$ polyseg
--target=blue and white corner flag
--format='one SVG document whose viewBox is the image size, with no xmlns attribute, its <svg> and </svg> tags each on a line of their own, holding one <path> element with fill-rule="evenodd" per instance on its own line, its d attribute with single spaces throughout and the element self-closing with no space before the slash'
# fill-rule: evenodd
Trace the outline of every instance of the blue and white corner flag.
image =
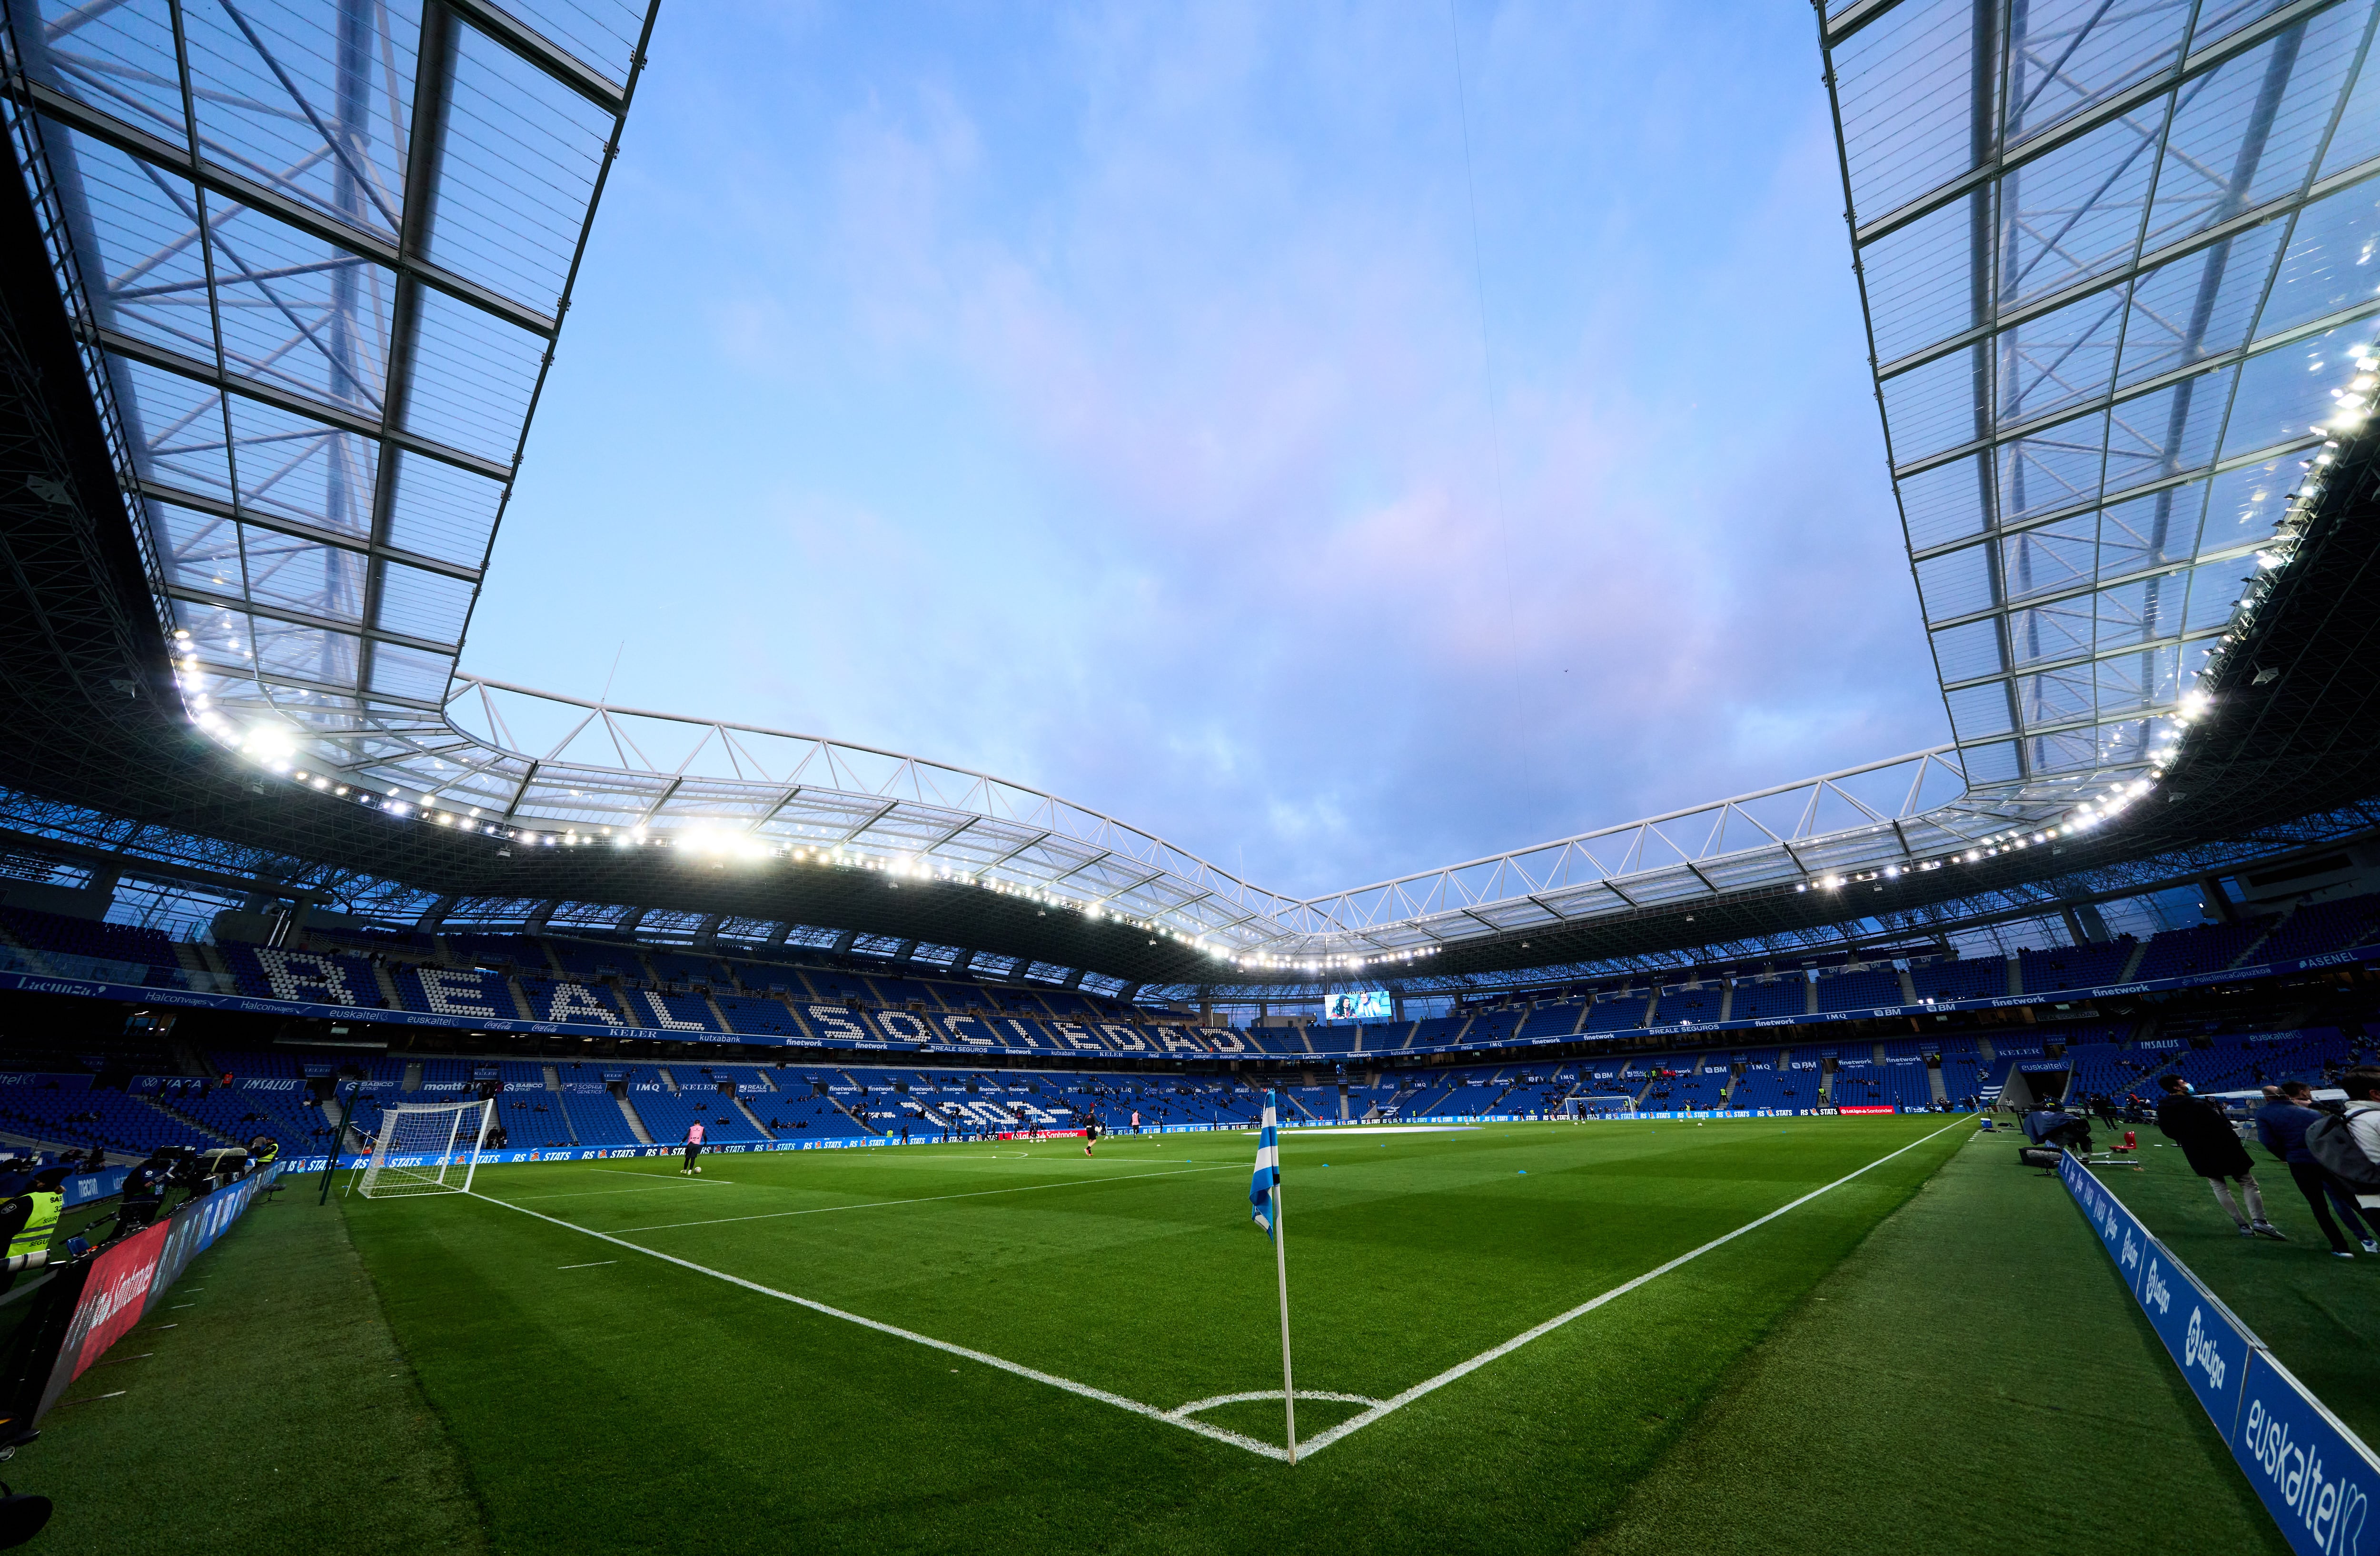
<svg viewBox="0 0 2380 1556">
<path fill-rule="evenodd" d="M 1260 1138 L 1249 1196 L 1253 1221 L 1272 1235 L 1275 1226 L 1273 1195 L 1280 1179 L 1277 1132 L 1276 1093 L 1269 1090 L 1265 1095 Z"/>
</svg>

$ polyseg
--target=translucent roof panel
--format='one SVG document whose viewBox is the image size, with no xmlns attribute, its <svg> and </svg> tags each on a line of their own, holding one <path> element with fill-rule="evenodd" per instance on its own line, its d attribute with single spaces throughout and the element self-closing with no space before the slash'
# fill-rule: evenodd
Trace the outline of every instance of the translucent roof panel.
<svg viewBox="0 0 2380 1556">
<path fill-rule="evenodd" d="M 2338 392 L 2355 371 L 2348 346 L 2372 341 L 2380 290 L 2367 265 L 2380 214 L 2380 95 L 2366 79 L 2374 0 L 2287 6 L 2235 0 L 1889 0 L 1830 7 L 1826 43 L 1877 386 L 1912 565 L 1963 767 L 1976 784 L 2136 767 L 2221 631 Z"/>
<path fill-rule="evenodd" d="M 9 12 L 80 294 L 71 296 L 101 353 L 173 618 L 207 668 L 208 704 L 298 705 L 327 717 L 440 707 L 609 157 L 625 116 L 651 11 L 642 0 L 157 0 L 98 6 L 41 0 Z"/>
</svg>

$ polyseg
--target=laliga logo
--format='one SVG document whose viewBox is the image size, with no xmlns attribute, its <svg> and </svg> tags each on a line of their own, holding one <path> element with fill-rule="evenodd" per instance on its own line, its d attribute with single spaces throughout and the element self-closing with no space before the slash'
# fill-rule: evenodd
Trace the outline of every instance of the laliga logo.
<svg viewBox="0 0 2380 1556">
<path fill-rule="evenodd" d="M 2119 1268 L 2129 1270 L 2137 1265 L 2141 1258 L 2141 1245 L 2131 1229 L 2127 1228 L 2124 1233 L 2122 1252 L 2119 1260 Z"/>
<path fill-rule="evenodd" d="M 2318 1448 L 2296 1441 L 2290 1424 L 2267 1412 L 2261 1397 L 2251 1403 L 2242 1442 L 2250 1460 L 2267 1477 L 2283 1505 L 2299 1517 L 2314 1550 L 2340 1554 L 2359 1549 L 2360 1538 L 2370 1506 L 2370 1497 L 2362 1485 L 2331 1473 Z"/>
<path fill-rule="evenodd" d="M 2188 1328 L 2183 1363 L 2186 1369 L 2193 1366 L 2202 1366 L 2213 1389 L 2218 1392 L 2222 1390 L 2228 1368 L 2212 1340 L 2204 1335 L 2203 1309 L 2194 1306 Z"/>
<path fill-rule="evenodd" d="M 2143 1289 L 2143 1303 L 2147 1306 L 2154 1306 L 2160 1315 L 2167 1311 L 2170 1301 L 2170 1287 L 2163 1278 L 2159 1265 L 2155 1260 L 2148 1264 Z"/>
</svg>

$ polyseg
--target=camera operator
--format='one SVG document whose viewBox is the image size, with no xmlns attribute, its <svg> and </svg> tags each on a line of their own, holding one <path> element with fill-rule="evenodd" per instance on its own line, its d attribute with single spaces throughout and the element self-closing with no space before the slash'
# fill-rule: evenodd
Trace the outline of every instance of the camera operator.
<svg viewBox="0 0 2380 1556">
<path fill-rule="evenodd" d="M 268 1134 L 259 1133 L 248 1144 L 249 1170 L 254 1173 L 269 1166 L 276 1160 L 280 1149 L 277 1140 Z"/>
<path fill-rule="evenodd" d="M 122 1186 L 116 1221 L 119 1231 L 130 1232 L 152 1223 L 162 1210 L 175 1168 L 176 1148 L 161 1146 L 145 1160 L 129 1170 Z"/>
<path fill-rule="evenodd" d="M 2023 1117 L 2021 1124 L 2025 1135 L 2036 1146 L 2053 1149 L 2071 1149 L 2086 1156 L 2091 1151 L 2092 1142 L 2088 1123 L 2058 1107 L 2045 1103 Z"/>
</svg>

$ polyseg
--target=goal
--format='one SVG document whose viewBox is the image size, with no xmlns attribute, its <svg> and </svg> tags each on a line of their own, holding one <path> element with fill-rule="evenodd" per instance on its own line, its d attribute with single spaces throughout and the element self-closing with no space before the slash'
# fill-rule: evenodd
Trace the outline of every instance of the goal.
<svg viewBox="0 0 2380 1556">
<path fill-rule="evenodd" d="M 387 1107 L 358 1188 L 365 1197 L 386 1197 L 426 1194 L 468 1192 L 493 1113 L 493 1100 L 478 1100 L 465 1102 L 436 1104 L 398 1103 Z"/>
</svg>

